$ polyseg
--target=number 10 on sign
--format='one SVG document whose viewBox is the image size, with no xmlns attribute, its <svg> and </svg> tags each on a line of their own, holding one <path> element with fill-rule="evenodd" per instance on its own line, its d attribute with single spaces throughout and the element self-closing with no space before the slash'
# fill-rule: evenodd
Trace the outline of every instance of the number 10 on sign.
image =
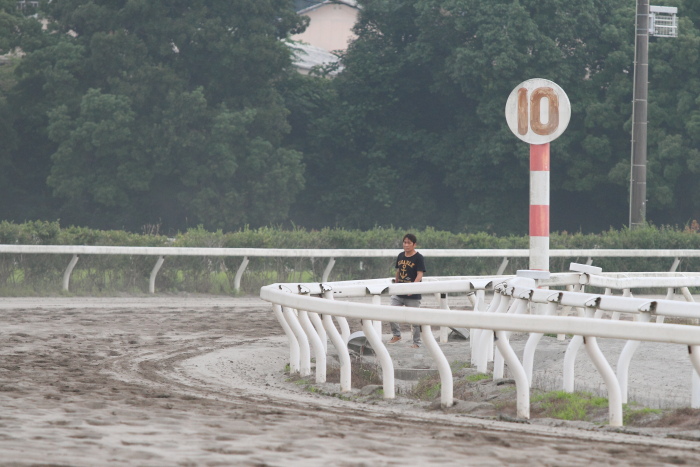
<svg viewBox="0 0 700 467">
<path fill-rule="evenodd" d="M 562 134 L 568 125 L 571 114 L 569 99 L 565 92 L 555 83 L 546 79 L 537 78 L 526 81 L 517 86 L 511 93 L 507 101 L 505 110 L 507 123 L 512 132 L 520 139 L 531 144 L 544 144 L 552 141 Z"/>
</svg>

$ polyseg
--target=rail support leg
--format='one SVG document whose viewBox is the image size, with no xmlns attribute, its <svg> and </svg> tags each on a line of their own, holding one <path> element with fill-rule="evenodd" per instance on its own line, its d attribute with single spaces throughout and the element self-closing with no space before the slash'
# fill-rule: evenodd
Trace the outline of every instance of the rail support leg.
<svg viewBox="0 0 700 467">
<path fill-rule="evenodd" d="M 517 415 L 519 418 L 530 419 L 529 385 L 525 371 L 508 341 L 507 333 L 504 331 L 496 331 L 496 345 L 500 353 L 503 357 L 514 377 L 516 383 Z"/>
<path fill-rule="evenodd" d="M 506 268 L 509 263 L 509 259 L 506 257 L 504 257 L 495 275 L 498 276 L 504 275 L 503 274 Z"/>
<path fill-rule="evenodd" d="M 244 257 L 242 262 L 238 269 L 234 278 L 234 292 L 239 294 L 240 290 L 241 278 L 249 263 L 248 256 Z"/>
<path fill-rule="evenodd" d="M 683 296 L 686 300 L 688 302 L 695 302 L 695 301 L 692 295 L 689 291 L 689 287 L 681 287 L 681 292 Z M 700 324 L 700 319 L 695 318 L 691 320 L 692 325 L 696 325 Z"/>
<path fill-rule="evenodd" d="M 437 365 L 441 383 L 441 406 L 444 408 L 450 407 L 454 404 L 453 391 L 453 378 L 451 369 L 447 359 L 441 350 L 432 333 L 431 326 L 427 325 L 421 325 L 421 337 L 426 347 L 435 361 Z"/>
<path fill-rule="evenodd" d="M 328 282 L 328 279 L 333 268 L 335 264 L 335 259 L 331 257 L 326 267 L 322 276 L 322 282 Z"/>
<path fill-rule="evenodd" d="M 695 409 L 700 408 L 700 376 L 697 371 L 693 367 L 691 377 L 691 408 Z"/>
<path fill-rule="evenodd" d="M 340 328 L 340 333 L 346 345 L 349 341 L 349 338 L 351 334 L 349 325 L 346 318 L 341 316 L 336 316 L 336 320 Z M 327 284 L 321 284 L 323 291 L 323 296 L 325 299 L 334 300 L 333 290 L 331 286 Z"/>
<path fill-rule="evenodd" d="M 565 352 L 563 367 L 563 391 L 570 393 L 574 393 L 575 381 L 575 372 L 574 367 L 577 354 L 583 342 L 582 336 L 577 335 L 572 337 L 568 346 Z"/>
<path fill-rule="evenodd" d="M 494 380 L 503 378 L 505 369 L 505 356 L 499 351 L 495 353 L 494 359 L 493 376 Z M 528 302 L 522 299 L 514 299 L 512 302 L 507 312 L 509 314 L 519 314 L 524 312 L 527 308 Z M 511 334 L 510 332 L 504 332 L 502 335 L 509 347 L 509 338 Z M 501 349 L 498 345 L 496 349 Z M 500 333 L 499 335 L 498 335 L 501 340 Z"/>
<path fill-rule="evenodd" d="M 299 370 L 300 375 L 303 377 L 310 375 L 311 371 L 310 366 L 310 346 L 309 341 L 297 317 L 295 310 L 287 307 L 283 307 L 283 314 L 288 324 L 298 341 L 300 353 Z"/>
<path fill-rule="evenodd" d="M 382 368 L 384 397 L 386 399 L 395 399 L 394 366 L 388 351 L 382 342 L 373 325 L 372 320 L 362 319 L 362 328 L 365 335 L 376 355 Z"/>
<path fill-rule="evenodd" d="M 149 280 L 149 293 L 154 294 L 155 292 L 155 283 L 156 277 L 164 261 L 164 256 L 160 256 L 151 272 Z"/>
<path fill-rule="evenodd" d="M 700 373 L 700 346 L 688 346 L 688 350 L 691 362 L 693 366 L 692 379 L 692 387 L 691 404 L 692 408 L 700 408 L 700 377 L 698 376 Z"/>
<path fill-rule="evenodd" d="M 629 370 L 630 364 L 634 354 L 640 345 L 642 341 L 628 340 L 622 350 L 618 359 L 616 370 L 616 376 L 620 386 L 621 396 L 621 401 L 623 404 L 628 402 L 628 390 Z M 638 321 L 643 322 L 649 322 L 652 316 L 648 313 L 642 313 L 638 315 Z"/>
<path fill-rule="evenodd" d="M 614 372 L 597 344 L 597 337 L 585 336 L 583 338 L 585 349 L 594 365 L 604 380 L 608 392 L 609 408 L 609 422 L 610 426 L 622 426 L 623 422 L 622 399 L 620 386 Z M 586 308 L 586 317 L 590 318 L 594 317 L 595 309 L 588 306 Z"/>
<path fill-rule="evenodd" d="M 447 343 L 449 339 L 449 327 L 445 326 L 440 326 L 439 333 L 440 343 Z M 447 297 L 447 293 L 438 293 L 438 298 L 439 308 L 442 309 L 449 310 L 449 306 Z"/>
<path fill-rule="evenodd" d="M 580 335 L 574 335 L 572 338 L 565 352 L 563 367 L 563 391 L 573 393 L 575 388 L 575 362 L 578 352 L 584 341 L 583 337 Z M 602 317 L 602 311 L 597 311 L 593 317 L 598 318 Z"/>
<path fill-rule="evenodd" d="M 273 304 L 273 309 L 275 316 L 282 327 L 289 341 L 290 353 L 290 375 L 299 372 L 300 347 L 297 339 L 291 328 L 283 315 L 282 308 L 279 304 Z"/>
<path fill-rule="evenodd" d="M 308 312 L 304 310 L 298 310 L 298 317 L 302 328 L 306 334 L 313 348 L 316 361 L 316 383 L 324 383 L 326 380 L 326 355 L 323 343 L 312 323 Z"/>
<path fill-rule="evenodd" d="M 523 352 L 523 365 L 528 379 L 529 387 L 532 387 L 533 378 L 534 358 L 536 348 L 544 333 L 534 333 L 530 333 Z M 558 300 L 559 294 L 554 294 L 553 297 L 557 297 L 557 300 L 550 298 L 548 303 L 545 308 L 545 315 L 549 316 L 553 316 L 556 312 L 559 303 Z"/>
<path fill-rule="evenodd" d="M 672 265 L 669 272 L 676 272 L 677 269 L 680 263 L 680 259 L 677 257 L 675 257 Z"/>
<path fill-rule="evenodd" d="M 382 334 L 382 321 L 380 320 L 372 320 L 374 328 L 381 340 Z M 375 305 L 381 305 L 381 295 L 375 293 L 372 297 L 372 303 Z"/>
<path fill-rule="evenodd" d="M 64 273 L 63 278 L 63 290 L 67 292 L 69 288 L 70 277 L 73 270 L 79 259 L 79 256 L 76 254 L 74 254 L 67 268 Z"/>
<path fill-rule="evenodd" d="M 349 338 L 349 327 L 345 321 L 347 328 L 347 336 L 341 334 L 336 328 L 333 322 L 331 315 L 325 314 L 322 317 L 323 326 L 331 340 L 337 351 L 340 363 L 340 380 L 341 392 L 351 392 L 351 362 L 347 345 Z M 328 287 L 324 287 L 323 299 L 334 300 L 333 291 Z"/>
<path fill-rule="evenodd" d="M 493 356 L 494 334 L 491 330 L 481 330 L 478 335 L 477 355 L 476 364 L 478 373 L 487 373 L 488 361 L 493 361 Z M 509 298 L 498 293 L 493 298 L 487 312 L 502 313 L 506 311 L 509 304 Z"/>
<path fill-rule="evenodd" d="M 319 337 L 321 341 L 323 346 L 324 354 L 327 354 L 328 348 L 328 337 L 324 326 L 323 325 L 322 320 L 318 313 L 312 312 L 308 313 L 309 318 Z"/>
<path fill-rule="evenodd" d="M 351 362 L 347 345 L 333 323 L 331 315 L 323 315 L 322 319 L 323 325 L 330 339 L 337 351 L 340 363 L 340 388 L 341 392 L 351 392 Z"/>
</svg>

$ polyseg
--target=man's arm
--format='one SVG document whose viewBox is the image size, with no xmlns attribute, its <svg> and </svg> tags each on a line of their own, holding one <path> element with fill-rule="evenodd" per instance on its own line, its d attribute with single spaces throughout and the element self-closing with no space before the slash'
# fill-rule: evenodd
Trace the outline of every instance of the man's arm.
<svg viewBox="0 0 700 467">
<path fill-rule="evenodd" d="M 422 278 L 424 274 L 424 272 L 422 271 L 417 271 L 417 275 L 415 281 L 413 282 L 422 282 Z"/>
</svg>

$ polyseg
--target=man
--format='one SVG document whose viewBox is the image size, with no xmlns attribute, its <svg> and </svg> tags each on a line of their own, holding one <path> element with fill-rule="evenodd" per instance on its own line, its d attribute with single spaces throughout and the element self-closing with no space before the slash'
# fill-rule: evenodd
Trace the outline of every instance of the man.
<svg viewBox="0 0 700 467">
<path fill-rule="evenodd" d="M 408 233 L 403 238 L 403 251 L 398 256 L 395 264 L 396 272 L 395 283 L 402 283 L 421 282 L 426 269 L 425 268 L 424 258 L 420 253 L 416 251 L 417 239 L 414 234 Z M 406 295 L 392 295 L 390 303 L 391 306 L 400 306 L 419 307 L 422 299 L 421 294 L 410 294 Z M 401 333 L 399 323 L 389 322 L 393 337 L 388 344 L 395 344 L 401 340 Z M 413 348 L 419 348 L 421 343 L 420 334 L 420 326 L 416 325 L 412 325 L 413 333 Z"/>
</svg>

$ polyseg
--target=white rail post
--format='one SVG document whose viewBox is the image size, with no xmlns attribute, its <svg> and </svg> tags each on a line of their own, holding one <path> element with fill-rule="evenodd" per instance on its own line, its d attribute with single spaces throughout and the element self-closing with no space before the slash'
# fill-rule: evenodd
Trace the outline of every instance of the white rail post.
<svg viewBox="0 0 700 467">
<path fill-rule="evenodd" d="M 453 391 L 453 378 L 451 368 L 447 359 L 437 343 L 431 330 L 431 326 L 427 325 L 421 325 L 421 337 L 427 349 L 435 361 L 437 365 L 441 383 L 441 406 L 444 408 L 450 407 L 454 404 Z"/>
<path fill-rule="evenodd" d="M 346 318 L 341 316 L 336 316 L 336 320 L 340 328 L 340 333 L 346 345 L 348 343 L 351 334 L 349 325 Z M 323 283 L 320 285 L 323 292 L 323 297 L 327 299 L 334 299 L 332 289 L 330 285 Z"/>
<path fill-rule="evenodd" d="M 324 354 L 327 354 L 328 348 L 328 337 L 322 322 L 322 320 L 318 313 L 312 312 L 308 313 L 309 318 L 319 337 L 322 343 Z"/>
<path fill-rule="evenodd" d="M 494 380 L 503 378 L 504 376 L 505 356 L 500 351 L 500 346 L 496 345 L 498 351 L 494 355 L 493 378 Z M 528 302 L 519 298 L 514 297 L 506 314 L 519 314 L 526 309 Z M 509 347 L 509 340 L 510 332 L 503 332 L 502 335 Z M 498 339 L 501 339 L 501 334 L 497 333 Z"/>
<path fill-rule="evenodd" d="M 675 300 L 675 288 L 671 287 L 667 288 L 667 293 L 665 297 L 666 300 Z M 663 323 L 665 319 L 665 316 L 661 315 L 657 315 L 656 318 L 655 322 L 658 323 Z"/>
<path fill-rule="evenodd" d="M 672 265 L 669 272 L 676 272 L 677 269 L 680 263 L 680 259 L 677 257 L 675 257 Z"/>
<path fill-rule="evenodd" d="M 287 307 L 283 307 L 283 314 L 292 331 L 296 337 L 299 344 L 300 355 L 299 368 L 299 372 L 302 377 L 308 376 L 311 372 L 310 365 L 310 345 L 307 337 L 298 319 L 294 309 Z"/>
<path fill-rule="evenodd" d="M 585 349 L 594 365 L 601 375 L 607 388 L 609 404 L 609 422 L 610 426 L 622 426 L 623 422 L 622 399 L 620 386 L 614 372 L 597 344 L 597 338 L 593 336 L 584 336 L 583 338 Z M 586 303 L 585 318 L 593 318 L 597 313 L 596 308 L 600 298 L 593 299 Z"/>
<path fill-rule="evenodd" d="M 580 335 L 574 335 L 566 349 L 563 365 L 563 391 L 571 393 L 575 391 L 575 361 L 580 348 L 584 343 L 584 338 Z M 598 311 L 594 317 L 599 319 L 602 315 L 602 312 Z"/>
<path fill-rule="evenodd" d="M 351 362 L 347 345 L 347 340 L 342 337 L 333 323 L 331 315 L 324 314 L 322 318 L 323 325 L 332 342 L 338 353 L 340 364 L 340 384 L 341 392 L 347 392 L 351 391 Z M 325 299 L 334 300 L 334 298 L 332 290 L 323 288 L 323 296 Z"/>
<path fill-rule="evenodd" d="M 700 408 L 700 377 L 697 370 L 693 366 L 691 374 L 691 408 L 695 409 Z"/>
<path fill-rule="evenodd" d="M 333 268 L 335 264 L 335 258 L 331 257 L 323 273 L 322 278 L 322 282 L 328 282 L 328 279 Z"/>
<path fill-rule="evenodd" d="M 388 286 L 382 285 L 378 286 L 375 285 L 371 286 L 366 286 L 366 292 L 372 295 L 372 303 L 376 305 L 381 305 L 381 295 L 388 290 Z M 382 320 L 372 320 L 376 331 L 381 340 L 382 334 Z"/>
<path fill-rule="evenodd" d="M 493 360 L 492 354 L 493 350 L 494 331 L 490 330 L 481 330 L 479 337 L 477 361 L 477 371 L 480 373 L 486 373 L 488 368 L 488 361 Z M 502 294 L 504 293 L 498 292 L 494 297 L 487 311 L 495 313 L 504 313 L 508 306 L 510 299 L 511 298 Z"/>
<path fill-rule="evenodd" d="M 526 343 L 523 353 L 523 366 L 527 376 L 529 387 L 532 387 L 534 362 L 534 357 L 537 346 L 544 334 L 542 333 L 536 333 L 532 332 L 530 335 Z M 557 292 L 547 298 L 548 302 L 545 308 L 544 314 L 548 316 L 552 316 L 556 314 L 557 308 L 561 299 L 561 293 Z"/>
<path fill-rule="evenodd" d="M 328 343 L 328 338 L 321 319 L 317 313 L 313 312 L 308 312 L 308 316 L 318 336 L 321 341 L 323 347 L 324 357 L 327 353 L 328 348 L 327 341 Z M 306 285 L 298 284 L 299 295 L 308 295 L 311 291 Z"/>
<path fill-rule="evenodd" d="M 620 387 L 621 397 L 621 401 L 623 404 L 628 402 L 628 391 L 629 367 L 634 354 L 640 345 L 642 341 L 634 340 L 628 340 L 619 355 L 616 370 L 616 376 Z M 650 305 L 645 309 L 640 309 L 640 313 L 636 316 L 636 320 L 640 322 L 649 322 L 651 319 L 651 307 Z"/>
<path fill-rule="evenodd" d="M 154 294 L 155 292 L 155 283 L 156 277 L 164 261 L 164 256 L 159 256 L 159 257 L 151 272 L 149 280 L 149 293 Z"/>
<path fill-rule="evenodd" d="M 633 296 L 631 290 L 632 289 L 626 288 L 628 289 L 623 289 L 623 296 L 626 297 L 631 297 Z M 621 313 L 619 312 L 613 312 L 611 318 L 613 320 L 619 320 Z"/>
<path fill-rule="evenodd" d="M 273 311 L 278 321 L 282 327 L 289 341 L 290 353 L 290 374 L 299 372 L 299 354 L 300 350 L 298 341 L 295 335 L 291 329 L 284 316 L 282 311 L 282 307 L 278 304 L 273 304 Z"/>
<path fill-rule="evenodd" d="M 69 288 L 70 277 L 73 270 L 79 259 L 79 256 L 76 254 L 74 254 L 67 268 L 64 272 L 63 279 L 63 290 L 67 292 Z"/>
<path fill-rule="evenodd" d="M 382 321 L 380 320 L 372 320 L 373 325 L 376 332 L 380 339 L 381 339 L 382 335 Z M 372 298 L 372 303 L 377 305 L 381 305 L 381 295 L 373 295 Z"/>
<path fill-rule="evenodd" d="M 471 362 L 473 365 L 475 361 L 476 343 L 478 339 L 478 330 L 474 328 L 469 328 L 469 344 L 471 352 Z M 473 311 L 482 311 L 484 304 L 484 300 L 485 290 L 475 290 L 475 298 L 473 306 Z"/>
<path fill-rule="evenodd" d="M 681 292 L 683 296 L 686 300 L 688 302 L 695 302 L 693 297 L 691 293 L 689 292 L 689 288 L 687 287 L 681 287 Z M 696 318 L 691 320 L 692 325 L 696 325 L 700 324 L 700 319 Z"/>
<path fill-rule="evenodd" d="M 475 367 L 477 360 L 477 356 L 480 350 L 478 346 L 483 330 L 473 328 L 469 328 L 469 336 L 471 355 L 471 364 Z M 475 286 L 475 297 L 473 305 L 473 311 L 489 311 L 490 307 L 484 310 L 485 300 L 485 288 L 492 282 L 490 281 L 487 283 L 480 283 Z M 499 301 L 501 296 L 495 289 L 494 292 L 492 303 Z"/>
<path fill-rule="evenodd" d="M 681 292 L 683 296 L 687 302 L 694 302 L 694 299 L 690 293 L 688 287 L 681 287 Z"/>
<path fill-rule="evenodd" d="M 450 309 L 448 304 L 447 295 L 446 293 L 435 293 L 438 297 L 439 308 L 442 309 L 448 310 Z M 447 326 L 440 326 L 439 333 L 440 343 L 447 343 L 449 339 L 449 332 L 450 328 Z"/>
<path fill-rule="evenodd" d="M 495 275 L 498 276 L 504 275 L 503 274 L 506 268 L 509 263 L 509 261 L 508 257 L 504 257 Z"/>
<path fill-rule="evenodd" d="M 483 355 L 488 355 L 484 346 L 486 345 L 486 339 L 485 334 L 488 333 L 493 334 L 493 330 L 486 330 L 475 328 L 470 328 L 471 366 L 477 366 L 477 371 L 484 373 L 487 366 L 487 361 L 484 361 Z M 495 288 L 493 297 L 486 312 L 495 312 L 503 299 L 502 290 L 503 289 Z M 479 304 L 478 300 L 476 301 L 474 311 L 482 311 L 475 308 Z"/>
<path fill-rule="evenodd" d="M 693 346 L 688 346 L 688 351 L 691 362 L 693 366 L 693 381 L 698 381 L 698 374 L 700 374 L 700 346 L 696 345 L 691 345 Z M 700 385 L 695 384 L 692 389 L 693 391 L 691 404 L 696 403 L 700 398 L 700 394 L 698 394 L 698 389 Z M 694 406 L 693 408 L 699 408 Z"/>
<path fill-rule="evenodd" d="M 562 376 L 562 390 L 565 392 L 574 392 L 575 386 L 575 373 L 574 368 L 576 364 L 576 357 L 580 348 L 583 344 L 583 336 L 579 335 L 575 335 L 571 339 L 566 347 L 566 352 L 564 352 L 564 368 Z M 602 315 L 602 311 L 597 314 Z"/>
<path fill-rule="evenodd" d="M 503 356 L 505 361 L 508 363 L 509 369 L 513 374 L 516 385 L 517 415 L 519 418 L 530 419 L 529 386 L 527 376 L 515 353 L 509 343 L 506 331 L 497 331 L 496 334 L 497 337 L 496 342 L 499 352 Z"/>
<path fill-rule="evenodd" d="M 242 276 L 247 267 L 249 263 L 249 260 L 247 256 L 245 256 L 236 273 L 234 279 L 234 292 L 236 293 L 240 292 Z"/>
<path fill-rule="evenodd" d="M 565 352 L 563 367 L 563 391 L 571 393 L 575 391 L 575 361 L 580 348 L 584 343 L 584 338 L 580 335 L 574 335 L 572 338 Z M 602 311 L 598 310 L 593 317 L 596 318 L 601 318 L 603 313 Z M 584 317 L 585 315 L 585 309 L 584 311 Z"/>
<path fill-rule="evenodd" d="M 568 316 L 568 313 L 572 310 L 572 306 L 564 306 L 560 311 L 560 315 L 564 316 Z M 566 285 L 566 291 L 577 291 L 580 286 L 574 285 Z M 557 340 L 560 341 L 565 341 L 566 339 L 566 335 L 564 334 L 559 333 L 558 335 L 557 333 Z"/>
<path fill-rule="evenodd" d="M 305 332 L 313 348 L 316 359 L 316 383 L 324 383 L 326 380 L 326 356 L 324 346 L 309 317 L 309 313 L 304 310 L 298 310 L 298 317 L 302 328 Z"/>
<path fill-rule="evenodd" d="M 580 348 L 583 343 L 583 337 L 580 335 L 574 335 L 570 341 L 565 352 L 563 364 L 563 391 L 570 393 L 573 393 L 575 389 L 575 371 L 574 369 L 576 357 Z"/>
<path fill-rule="evenodd" d="M 361 319 L 363 331 L 378 359 L 382 368 L 382 376 L 384 396 L 385 399 L 395 399 L 394 367 L 390 355 L 373 326 L 372 320 Z"/>
</svg>

